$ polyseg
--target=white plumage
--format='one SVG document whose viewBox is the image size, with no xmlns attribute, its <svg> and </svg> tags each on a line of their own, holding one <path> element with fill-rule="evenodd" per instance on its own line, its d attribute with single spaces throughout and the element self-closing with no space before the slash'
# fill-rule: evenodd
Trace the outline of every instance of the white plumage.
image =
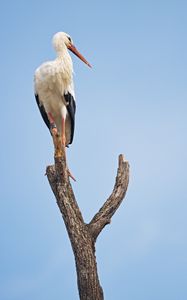
<svg viewBox="0 0 187 300">
<path fill-rule="evenodd" d="M 90 67 L 90 65 L 82 55 L 78 51 L 73 44 L 71 37 L 67 33 L 59 32 L 53 36 L 53 45 L 58 57 L 55 60 L 43 63 L 40 67 L 36 69 L 34 78 L 35 86 L 35 92 L 36 100 L 43 118 L 46 124 L 52 133 L 53 134 L 56 130 L 62 139 L 62 145 L 66 146 L 71 143 L 73 139 L 75 118 L 75 111 L 76 107 L 75 102 L 75 98 L 73 82 L 73 67 L 72 60 L 69 54 L 68 49 L 72 51 L 76 55 L 85 63 Z"/>
<path fill-rule="evenodd" d="M 40 105 L 43 105 L 45 110 L 47 114 L 51 113 L 57 128 L 58 133 L 61 135 L 62 133 L 62 118 L 66 119 L 66 124 L 65 128 L 66 132 L 66 146 L 70 143 L 71 128 L 70 127 L 71 122 L 70 122 L 66 107 L 67 105 L 64 96 L 66 94 L 69 92 L 73 97 L 75 101 L 73 82 L 73 66 L 71 57 L 68 52 L 68 48 L 67 47 L 70 42 L 69 37 L 66 33 L 60 32 L 55 34 L 53 38 L 53 46 L 57 53 L 57 57 L 54 61 L 44 62 L 40 67 L 36 69 L 35 74 L 35 93 L 39 98 Z"/>
</svg>

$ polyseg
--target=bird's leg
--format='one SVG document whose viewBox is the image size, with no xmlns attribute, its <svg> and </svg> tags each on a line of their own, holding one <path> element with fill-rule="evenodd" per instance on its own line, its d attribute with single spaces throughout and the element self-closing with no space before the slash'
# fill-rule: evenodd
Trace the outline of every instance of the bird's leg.
<svg viewBox="0 0 187 300">
<path fill-rule="evenodd" d="M 51 113 L 49 111 L 48 116 L 48 117 L 50 124 L 50 130 L 52 135 L 57 135 L 58 134 L 55 122 L 53 117 Z"/>
<path fill-rule="evenodd" d="M 66 146 L 66 141 L 65 128 L 65 120 L 62 116 L 62 144 L 65 148 Z"/>
<path fill-rule="evenodd" d="M 57 135 L 53 135 L 53 139 L 55 150 L 55 155 L 54 155 L 57 159 L 57 157 L 61 157 L 63 156 L 62 147 L 62 143 L 60 135 L 57 133 Z"/>
<path fill-rule="evenodd" d="M 64 156 L 66 164 L 66 167 L 67 165 L 66 154 L 66 142 L 65 127 L 65 120 L 66 119 L 62 118 L 62 146 L 64 149 Z M 76 180 L 72 174 L 71 173 L 68 167 L 67 168 L 67 170 L 69 177 L 73 179 L 75 182 Z"/>
<path fill-rule="evenodd" d="M 53 117 L 51 113 L 49 111 L 48 116 L 48 117 L 50 124 L 50 129 L 53 139 L 54 146 L 55 150 L 55 157 L 61 157 L 62 155 L 62 148 L 61 139 L 56 127 L 56 125 Z"/>
</svg>

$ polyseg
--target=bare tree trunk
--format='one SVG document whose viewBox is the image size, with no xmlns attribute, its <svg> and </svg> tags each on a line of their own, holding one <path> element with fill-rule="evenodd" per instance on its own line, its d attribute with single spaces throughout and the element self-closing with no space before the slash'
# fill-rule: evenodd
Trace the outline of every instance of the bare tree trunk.
<svg viewBox="0 0 187 300">
<path fill-rule="evenodd" d="M 57 203 L 63 217 L 71 243 L 75 258 L 77 274 L 78 286 L 80 300 L 104 300 L 103 291 L 99 282 L 95 252 L 95 243 L 99 234 L 106 225 L 109 224 L 113 215 L 121 203 L 125 195 L 128 186 L 129 176 L 129 166 L 128 162 L 124 160 L 123 155 L 119 155 L 119 162 L 116 180 L 113 191 L 111 195 L 104 204 L 99 211 L 93 218 L 89 224 L 85 224 L 82 215 L 75 198 L 68 175 L 66 165 L 65 156 L 55 157 L 55 166 L 48 166 L 46 172 L 50 185 L 56 198 Z"/>
</svg>

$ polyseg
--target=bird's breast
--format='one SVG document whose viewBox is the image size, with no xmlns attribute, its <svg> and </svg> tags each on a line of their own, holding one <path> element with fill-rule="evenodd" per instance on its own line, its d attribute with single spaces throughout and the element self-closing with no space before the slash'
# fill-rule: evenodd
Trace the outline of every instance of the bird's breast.
<svg viewBox="0 0 187 300">
<path fill-rule="evenodd" d="M 69 85 L 71 85 L 73 78 L 72 80 L 72 75 L 73 71 L 71 63 L 66 64 L 61 60 L 59 58 L 56 60 L 51 62 L 47 62 L 43 64 L 36 70 L 35 75 L 35 89 L 36 93 L 46 92 L 50 90 L 62 96 L 63 96 L 65 91 L 67 90 Z"/>
</svg>

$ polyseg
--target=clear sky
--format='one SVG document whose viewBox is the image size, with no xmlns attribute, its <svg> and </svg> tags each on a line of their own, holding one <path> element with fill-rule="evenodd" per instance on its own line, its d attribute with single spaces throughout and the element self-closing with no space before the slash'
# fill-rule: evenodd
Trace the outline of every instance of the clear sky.
<svg viewBox="0 0 187 300">
<path fill-rule="evenodd" d="M 77 104 L 76 127 L 74 143 L 68 150 L 68 157 L 70 168 L 78 181 L 72 185 L 86 222 L 90 220 L 112 191 L 117 165 L 118 154 L 124 153 L 131 166 L 130 184 L 125 200 L 113 218 L 112 223 L 104 229 L 97 242 L 97 256 L 100 280 L 107 300 L 121 299 L 134 300 L 187 300 L 187 241 L 186 237 L 187 219 L 186 175 L 187 171 L 187 91 L 186 87 L 187 79 L 187 2 L 182 0 L 80 1 L 35 1 L 2 1 L 0 15 L 1 57 L 1 154 L 0 159 L 1 177 L 0 228 L 0 300 L 26 300 L 78 299 L 74 260 L 64 224 L 45 176 L 45 167 L 53 162 L 53 147 L 49 133 L 41 118 L 35 102 L 33 90 L 33 74 L 36 67 L 44 61 L 56 57 L 51 45 L 52 35 L 58 31 L 69 32 L 79 50 L 93 66 L 91 70 L 74 56 L 75 81 Z"/>
</svg>

